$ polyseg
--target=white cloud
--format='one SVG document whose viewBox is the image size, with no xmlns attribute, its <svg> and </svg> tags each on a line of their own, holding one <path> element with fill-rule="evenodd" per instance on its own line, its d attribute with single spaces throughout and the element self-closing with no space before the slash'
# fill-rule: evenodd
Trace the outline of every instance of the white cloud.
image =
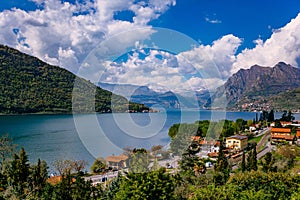
<svg viewBox="0 0 300 200">
<path fill-rule="evenodd" d="M 8 45 L 35 56 L 45 61 L 68 69 L 75 72 L 91 50 L 95 48 L 100 42 L 108 41 L 102 50 L 114 54 L 127 52 L 127 46 L 134 46 L 138 49 L 144 48 L 144 44 L 138 41 L 148 38 L 155 30 L 147 23 L 157 18 L 168 9 L 176 4 L 176 0 L 150 0 L 146 1 L 126 0 L 101 0 L 87 1 L 83 4 L 77 3 L 73 4 L 56 0 L 31 0 L 42 5 L 40 9 L 30 12 L 18 9 L 0 12 L 0 43 Z M 131 56 L 129 60 L 123 63 L 113 63 L 106 61 L 102 63 L 106 70 L 102 78 L 106 81 L 128 83 L 143 85 L 151 84 L 181 92 L 187 90 L 200 90 L 203 86 L 211 89 L 220 85 L 230 76 L 241 68 L 248 68 L 255 64 L 266 66 L 272 66 L 281 60 L 298 67 L 300 55 L 300 14 L 285 26 L 273 32 L 270 38 L 264 41 L 259 38 L 253 42 L 257 45 L 252 49 L 246 49 L 237 55 L 237 50 L 243 40 L 231 34 L 226 35 L 216 40 L 210 45 L 199 45 L 188 51 L 173 55 L 167 52 L 151 50 L 144 60 L 137 53 Z M 115 12 L 129 10 L 134 12 L 133 22 L 118 20 L 113 18 Z M 99 75 L 99 67 L 85 64 L 84 69 L 89 80 L 97 80 Z M 215 16 L 204 18 L 208 23 L 221 23 Z"/>
<path fill-rule="evenodd" d="M 279 62 L 282 61 L 297 67 L 299 66 L 300 50 L 300 36 L 299 32 L 300 28 L 300 13 L 298 16 L 289 23 L 283 27 L 273 32 L 272 36 L 264 42 L 259 39 L 255 41 L 256 45 L 254 49 L 245 49 L 238 55 L 236 60 L 233 65 L 231 72 L 231 74 L 237 72 L 241 68 L 249 68 L 256 64 L 263 66 L 273 66 Z"/>
<path fill-rule="evenodd" d="M 78 3 L 73 4 L 66 2 L 62 2 L 59 0 L 31 0 L 40 5 L 40 9 L 33 11 L 26 11 L 18 9 L 14 9 L 9 11 L 4 11 L 0 13 L 0 43 L 8 45 L 35 56 L 51 64 L 58 65 L 74 72 L 76 72 L 81 63 L 91 50 L 104 40 L 122 32 L 140 28 L 144 28 L 143 31 L 138 31 L 128 36 L 122 44 L 134 43 L 137 39 L 145 38 L 152 32 L 151 27 L 146 24 L 151 20 L 156 18 L 175 3 L 171 0 L 162 2 L 154 1 L 150 1 L 146 4 L 132 0 L 102 0 L 86 1 L 83 3 Z M 113 19 L 114 13 L 123 10 L 132 10 L 136 14 L 134 23 Z M 13 34 L 13 29 L 19 29 L 22 34 L 22 40 L 20 40 L 20 35 Z M 70 53 L 66 59 L 66 53 Z"/>
<path fill-rule="evenodd" d="M 218 24 L 222 23 L 222 21 L 217 19 L 211 19 L 207 17 L 206 16 L 205 21 L 212 24 Z"/>
<path fill-rule="evenodd" d="M 240 45 L 242 41 L 241 39 L 231 34 L 223 37 L 215 41 L 214 41 L 212 45 L 201 45 L 198 47 L 196 47 L 190 51 L 185 52 L 178 54 L 183 57 L 187 60 L 207 78 L 217 77 L 222 79 L 226 79 L 231 75 L 230 72 L 232 64 L 234 63 L 236 58 L 235 56 L 237 49 Z"/>
</svg>

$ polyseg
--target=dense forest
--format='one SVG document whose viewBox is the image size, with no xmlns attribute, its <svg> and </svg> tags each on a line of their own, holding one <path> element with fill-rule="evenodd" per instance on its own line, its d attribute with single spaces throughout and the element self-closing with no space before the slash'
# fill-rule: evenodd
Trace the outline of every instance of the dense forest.
<svg viewBox="0 0 300 200">
<path fill-rule="evenodd" d="M 0 113 L 7 114 L 38 113 L 68 113 L 72 112 L 72 106 L 74 112 L 90 112 L 94 111 L 99 112 L 123 112 L 127 110 L 133 110 L 138 111 L 147 110 L 148 108 L 142 105 L 129 102 L 123 97 L 111 93 L 96 86 L 90 82 L 76 76 L 70 72 L 59 67 L 49 65 L 34 57 L 22 53 L 6 46 L 0 45 L 0 89 L 1 93 L 0 98 Z"/>
</svg>

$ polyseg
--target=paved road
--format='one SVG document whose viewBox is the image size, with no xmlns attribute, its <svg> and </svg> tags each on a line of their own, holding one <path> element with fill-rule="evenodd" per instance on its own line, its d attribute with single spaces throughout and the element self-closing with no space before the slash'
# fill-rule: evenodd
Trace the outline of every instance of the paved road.
<svg viewBox="0 0 300 200">
<path fill-rule="evenodd" d="M 258 137 L 265 134 L 272 129 L 268 127 L 264 129 L 257 135 L 253 137 Z"/>
<path fill-rule="evenodd" d="M 257 145 L 257 151 L 259 151 L 262 145 L 263 145 L 267 142 L 267 144 L 266 144 L 264 149 L 257 154 L 257 160 L 259 160 L 261 158 L 267 153 L 271 151 L 275 148 L 276 148 L 276 147 L 270 144 L 271 143 L 266 141 L 268 140 L 270 136 L 269 131 L 270 133 L 270 128 L 266 128 L 268 129 L 262 130 L 264 131 L 257 136 L 258 138 L 261 135 L 265 134 L 263 138 L 261 140 Z M 233 165 L 232 170 L 233 170 L 237 169 L 239 166 L 238 164 L 234 166 Z M 241 160 L 241 156 L 239 159 Z"/>
<path fill-rule="evenodd" d="M 276 148 L 276 146 L 270 144 L 270 142 L 268 142 L 265 149 L 258 153 L 257 155 L 257 159 L 259 159 L 263 157 L 266 153 L 270 152 Z"/>
</svg>

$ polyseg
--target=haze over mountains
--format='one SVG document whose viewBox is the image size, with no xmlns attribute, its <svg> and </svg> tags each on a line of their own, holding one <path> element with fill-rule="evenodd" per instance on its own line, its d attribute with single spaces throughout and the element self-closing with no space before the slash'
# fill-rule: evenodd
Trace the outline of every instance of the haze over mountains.
<svg viewBox="0 0 300 200">
<path fill-rule="evenodd" d="M 206 102 L 210 98 L 210 94 L 208 90 L 204 90 L 200 92 L 194 92 L 189 96 L 185 96 L 181 94 L 176 93 L 167 90 L 161 89 L 159 91 L 149 88 L 152 86 L 142 86 L 127 84 L 116 84 L 102 83 L 100 82 L 96 84 L 102 88 L 112 92 L 116 94 L 121 95 L 125 97 L 130 101 L 144 104 L 147 106 L 151 107 L 155 106 L 174 109 L 181 108 L 202 108 Z"/>
</svg>

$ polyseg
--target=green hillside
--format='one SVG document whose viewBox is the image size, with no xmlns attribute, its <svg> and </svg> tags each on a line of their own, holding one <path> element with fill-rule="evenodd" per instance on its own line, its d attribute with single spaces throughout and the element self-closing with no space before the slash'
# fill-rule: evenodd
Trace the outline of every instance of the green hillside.
<svg viewBox="0 0 300 200">
<path fill-rule="evenodd" d="M 284 92 L 272 97 L 268 98 L 268 101 L 275 109 L 280 110 L 286 109 L 287 110 L 300 110 L 300 103 L 299 105 L 300 99 L 300 88 L 296 88 L 298 89 L 291 90 L 287 92 Z"/>
<path fill-rule="evenodd" d="M 90 82 L 76 76 L 70 72 L 59 67 L 49 65 L 34 57 L 25 54 L 6 46 L 0 45 L 0 113 L 7 114 L 36 113 L 72 113 L 72 97 L 75 112 L 90 112 L 94 111 L 99 112 L 124 112 L 129 109 L 134 110 L 139 112 L 148 108 L 140 104 L 130 103 L 124 97 L 113 94 L 96 86 Z M 75 79 L 76 81 L 76 89 L 73 91 Z M 114 103 L 111 103 L 112 98 Z"/>
</svg>

